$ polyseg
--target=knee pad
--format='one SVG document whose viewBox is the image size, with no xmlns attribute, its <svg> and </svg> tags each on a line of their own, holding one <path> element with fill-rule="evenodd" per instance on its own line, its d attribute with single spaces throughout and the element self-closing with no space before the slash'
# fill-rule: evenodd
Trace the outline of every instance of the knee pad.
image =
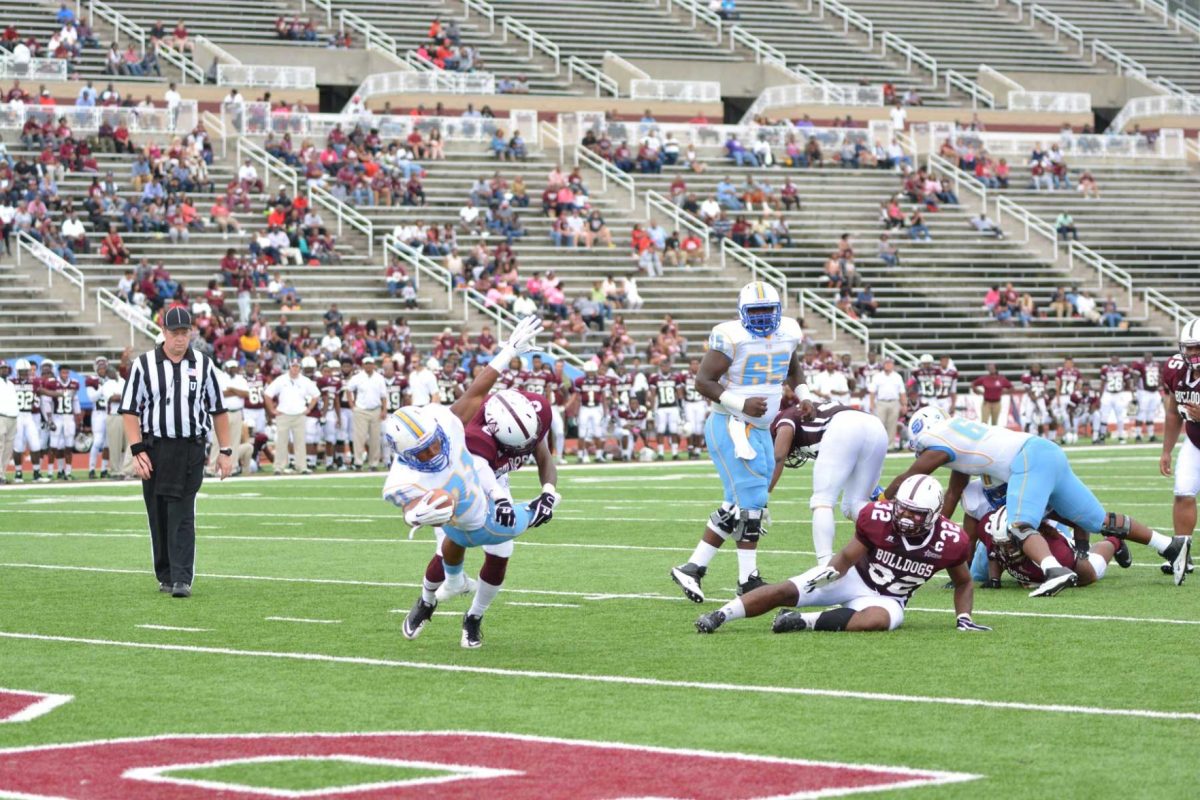
<svg viewBox="0 0 1200 800">
<path fill-rule="evenodd" d="M 765 509 L 740 509 L 737 515 L 737 533 L 735 537 L 738 541 L 755 542 L 765 533 L 764 523 L 766 516 Z"/>
<path fill-rule="evenodd" d="M 1018 543 L 1022 543 L 1032 534 L 1037 533 L 1037 529 L 1025 523 L 1015 522 L 1008 525 L 1008 532 L 1011 538 Z"/>
<path fill-rule="evenodd" d="M 737 512 L 735 504 L 723 502 L 720 507 L 710 515 L 708 529 L 723 539 L 728 539 L 737 532 Z"/>
<path fill-rule="evenodd" d="M 1119 539 L 1123 540 L 1130 534 L 1132 521 L 1127 515 L 1108 512 L 1100 531 L 1102 536 L 1113 536 Z"/>
</svg>

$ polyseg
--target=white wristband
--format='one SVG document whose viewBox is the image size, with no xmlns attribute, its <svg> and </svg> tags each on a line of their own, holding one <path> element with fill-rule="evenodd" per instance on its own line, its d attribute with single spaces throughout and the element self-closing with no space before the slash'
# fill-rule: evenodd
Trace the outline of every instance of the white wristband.
<svg viewBox="0 0 1200 800">
<path fill-rule="evenodd" d="M 499 350 L 487 365 L 499 373 L 503 373 L 508 367 L 511 361 L 517 355 L 515 349 L 506 345 Z"/>
<path fill-rule="evenodd" d="M 809 387 L 804 382 L 797 385 L 794 391 L 797 398 L 802 401 L 812 399 L 812 393 Z"/>
<path fill-rule="evenodd" d="M 729 410 L 739 413 L 743 411 L 745 403 L 745 399 L 726 390 L 719 396 L 719 403 Z"/>
<path fill-rule="evenodd" d="M 542 493 L 547 494 L 557 494 L 555 485 L 551 483 L 544 483 L 542 487 Z"/>
</svg>

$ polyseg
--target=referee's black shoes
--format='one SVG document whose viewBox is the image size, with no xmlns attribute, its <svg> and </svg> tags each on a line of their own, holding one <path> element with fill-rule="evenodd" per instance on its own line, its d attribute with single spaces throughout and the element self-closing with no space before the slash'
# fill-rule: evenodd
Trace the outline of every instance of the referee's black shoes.
<svg viewBox="0 0 1200 800">
<path fill-rule="evenodd" d="M 171 583 L 163 582 L 159 582 L 159 592 L 164 593 L 171 593 L 173 586 Z"/>
<path fill-rule="evenodd" d="M 178 598 L 187 598 L 191 596 L 190 584 L 178 582 L 173 585 L 171 592 L 173 597 Z"/>
</svg>

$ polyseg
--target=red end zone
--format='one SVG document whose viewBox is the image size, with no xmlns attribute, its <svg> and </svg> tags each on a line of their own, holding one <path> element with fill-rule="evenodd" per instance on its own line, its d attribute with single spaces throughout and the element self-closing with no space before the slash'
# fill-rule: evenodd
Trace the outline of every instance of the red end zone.
<svg viewBox="0 0 1200 800">
<path fill-rule="evenodd" d="M 45 714 L 73 699 L 70 695 L 51 694 L 5 689 L 0 689 L 0 723 L 13 723 L 29 721 Z"/>
<path fill-rule="evenodd" d="M 874 766 L 830 763 L 490 733 L 445 731 L 355 734 L 277 734 L 217 736 L 167 736 L 0 750 L 0 793 L 18 793 L 27 798 L 49 797 L 97 800 L 136 800 L 169 796 L 174 800 L 211 800 L 219 795 L 215 789 L 183 784 L 169 785 L 127 776 L 128 771 L 170 770 L 173 766 L 271 756 L 354 756 L 401 759 L 518 772 L 499 776 L 395 787 L 349 790 L 320 796 L 350 800 L 473 800 L 483 796 L 520 800 L 618 800 L 622 798 L 693 798 L 697 800 L 741 800 L 825 797 L 858 792 L 974 780 L 974 775 Z M 270 791 L 225 791 L 220 798 L 258 798 L 271 796 Z"/>
</svg>

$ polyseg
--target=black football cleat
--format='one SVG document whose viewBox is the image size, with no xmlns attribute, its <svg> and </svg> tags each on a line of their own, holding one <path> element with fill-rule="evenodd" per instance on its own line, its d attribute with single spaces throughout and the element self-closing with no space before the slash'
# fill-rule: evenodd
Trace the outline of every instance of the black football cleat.
<svg viewBox="0 0 1200 800">
<path fill-rule="evenodd" d="M 463 648 L 472 649 L 481 647 L 483 643 L 481 631 L 482 617 L 468 614 L 464 615 L 462 626 L 462 632 L 460 644 Z"/>
<path fill-rule="evenodd" d="M 737 596 L 741 596 L 750 592 L 762 586 L 766 585 L 766 581 L 761 576 L 758 570 L 754 570 L 748 577 L 746 581 L 739 584 L 736 591 Z"/>
<path fill-rule="evenodd" d="M 96 474 L 95 470 L 89 470 L 88 477 L 89 480 L 95 480 L 96 478 Z"/>
<path fill-rule="evenodd" d="M 1191 536 L 1175 536 L 1172 540 L 1171 545 L 1160 553 L 1171 567 L 1171 572 L 1175 585 L 1181 585 L 1186 578 L 1190 565 Z"/>
<path fill-rule="evenodd" d="M 173 588 L 173 584 L 169 582 L 159 582 L 159 593 L 171 594 Z"/>
<path fill-rule="evenodd" d="M 1078 585 L 1078 577 L 1076 573 L 1064 567 L 1055 567 L 1045 571 L 1045 579 L 1042 584 L 1029 593 L 1029 597 L 1053 596 L 1065 589 Z"/>
<path fill-rule="evenodd" d="M 108 479 L 109 477 L 109 470 L 105 469 L 100 472 L 100 478 L 103 479 Z"/>
<path fill-rule="evenodd" d="M 698 633 L 705 634 L 710 634 L 715 632 L 726 620 L 724 613 L 720 610 L 716 610 L 700 616 L 694 623 Z"/>
<path fill-rule="evenodd" d="M 1113 560 L 1117 563 L 1120 568 L 1127 569 L 1132 565 L 1133 559 L 1125 541 L 1121 539 L 1120 547 L 1116 549 L 1113 556 Z"/>
<path fill-rule="evenodd" d="M 436 600 L 432 603 L 428 603 L 419 597 L 402 624 L 402 635 L 409 640 L 417 638 L 432 616 L 437 606 Z"/>
<path fill-rule="evenodd" d="M 783 610 L 777 614 L 772 623 L 772 633 L 785 633 L 809 630 L 807 623 L 803 618 L 801 612 L 792 610 Z"/>
<path fill-rule="evenodd" d="M 171 592 L 173 598 L 187 598 L 191 597 L 190 585 L 183 582 L 174 582 Z"/>
<path fill-rule="evenodd" d="M 707 569 L 688 562 L 683 565 L 672 568 L 670 575 L 673 581 L 680 587 L 687 598 L 695 603 L 702 603 L 705 599 L 701 586 L 701 580 L 705 576 Z"/>
</svg>

